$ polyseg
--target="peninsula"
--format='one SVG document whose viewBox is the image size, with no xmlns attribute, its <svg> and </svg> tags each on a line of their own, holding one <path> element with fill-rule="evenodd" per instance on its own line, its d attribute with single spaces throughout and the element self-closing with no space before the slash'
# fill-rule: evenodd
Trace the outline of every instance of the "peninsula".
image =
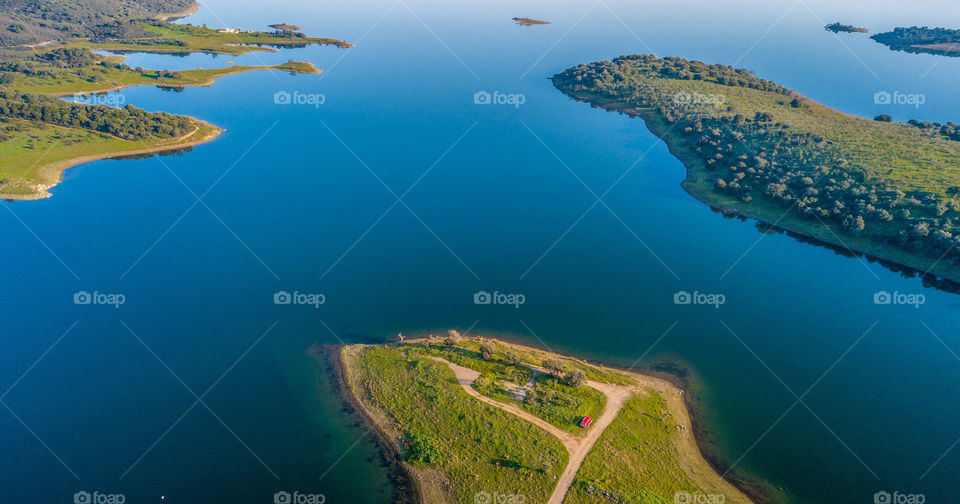
<svg viewBox="0 0 960 504">
<path fill-rule="evenodd" d="M 384 345 L 345 345 L 338 349 L 341 384 L 348 398 L 364 416 L 411 485 L 412 500 L 423 503 L 533 502 L 550 504 L 608 502 L 700 502 L 688 499 L 713 498 L 710 502 L 753 503 L 745 493 L 719 475 L 700 453 L 682 390 L 663 379 L 591 364 L 566 356 L 493 339 L 463 336 L 452 330 L 447 335 Z"/>
<path fill-rule="evenodd" d="M 893 31 L 875 34 L 871 38 L 876 41 L 887 46 L 892 50 L 902 51 L 914 53 L 924 53 L 949 56 L 960 56 L 960 30 L 941 28 L 933 28 L 912 26 L 908 28 L 902 27 L 895 28 Z"/>
<path fill-rule="evenodd" d="M 960 125 L 914 121 L 901 123 L 852 117 L 814 102 L 793 91 L 740 69 L 671 57 L 660 58 L 650 55 L 633 55 L 571 68 L 551 78 L 556 87 L 570 96 L 602 108 L 641 117 L 652 132 L 662 139 L 688 170 L 682 187 L 700 200 L 725 212 L 738 214 L 836 246 L 851 253 L 863 253 L 956 282 L 960 280 L 960 208 L 955 197 L 960 191 Z"/>
<path fill-rule="evenodd" d="M 253 51 L 271 51 L 314 44 L 326 44 L 348 49 L 352 45 L 335 39 L 308 37 L 296 31 L 297 26 L 282 24 L 270 33 L 230 28 L 217 29 L 169 23 L 158 7 L 178 8 L 177 15 L 193 10 L 197 4 L 175 0 L 143 1 L 138 16 L 152 13 L 152 17 L 126 18 L 118 0 L 108 0 L 88 6 L 101 14 L 91 17 L 101 22 L 61 26 L 61 38 L 41 43 L 0 46 L 0 199 L 38 199 L 50 196 L 49 189 L 61 181 L 64 169 L 93 160 L 185 149 L 214 139 L 223 130 L 193 117 L 147 112 L 109 96 L 90 96 L 133 86 L 148 85 L 177 90 L 194 86 L 210 86 L 220 77 L 251 71 L 264 70 L 317 75 L 321 72 L 312 63 L 292 61 L 275 65 L 231 65 L 220 68 L 171 71 L 129 67 L 123 55 L 104 55 L 100 51 L 175 54 L 198 52 L 235 55 Z M 11 14 L 24 24 L 23 32 L 29 32 L 31 16 L 40 15 L 25 2 L 22 9 Z M 77 21 L 74 3 L 60 6 Z M 49 23 L 34 20 L 39 34 Z M 73 104 L 55 98 L 75 95 Z"/>
</svg>

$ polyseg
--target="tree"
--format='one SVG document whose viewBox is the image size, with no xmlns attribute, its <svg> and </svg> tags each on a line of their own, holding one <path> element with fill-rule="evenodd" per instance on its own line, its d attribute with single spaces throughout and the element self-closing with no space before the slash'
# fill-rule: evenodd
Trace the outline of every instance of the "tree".
<svg viewBox="0 0 960 504">
<path fill-rule="evenodd" d="M 545 359 L 541 365 L 553 376 L 559 377 L 563 376 L 565 369 L 564 365 L 560 360 L 556 359 Z"/>
<path fill-rule="evenodd" d="M 514 352 L 508 351 L 505 355 L 505 359 L 508 364 L 515 366 L 520 364 L 520 359 Z"/>
<path fill-rule="evenodd" d="M 566 377 L 566 380 L 569 385 L 573 387 L 580 387 L 584 383 L 586 379 L 586 375 L 582 370 L 578 369 L 574 369 L 569 372 Z"/>
<path fill-rule="evenodd" d="M 892 122 L 892 119 L 893 120 L 891 116 L 887 114 L 882 114 L 877 116 L 873 119 L 876 121 L 883 122 Z"/>
<path fill-rule="evenodd" d="M 486 341 L 481 344 L 479 348 L 481 356 L 484 360 L 488 360 L 492 359 L 493 355 L 495 354 L 496 350 L 495 346 L 489 341 Z"/>
</svg>

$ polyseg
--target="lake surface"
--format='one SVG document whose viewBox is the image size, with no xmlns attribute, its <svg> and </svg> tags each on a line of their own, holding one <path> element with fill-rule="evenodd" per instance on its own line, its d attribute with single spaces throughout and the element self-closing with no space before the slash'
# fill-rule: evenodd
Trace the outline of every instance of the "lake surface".
<svg viewBox="0 0 960 504">
<path fill-rule="evenodd" d="M 307 33 L 355 42 L 355 49 L 316 47 L 234 57 L 130 55 L 131 66 L 171 69 L 307 60 L 328 71 L 323 76 L 253 73 L 224 78 L 213 87 L 171 92 L 149 87 L 123 90 L 125 103 L 202 118 L 228 130 L 220 138 L 182 155 L 89 163 L 70 170 L 47 201 L 2 203 L 0 260 L 7 280 L 2 305 L 0 443 L 0 499 L 4 502 L 69 502 L 75 492 L 125 493 L 128 502 L 271 502 L 276 491 L 325 494 L 328 502 L 389 503 L 393 492 L 371 439 L 342 408 L 328 374 L 304 354 L 310 343 L 358 342 L 455 328 L 486 332 L 620 366 L 678 366 L 689 372 L 699 412 L 718 456 L 739 474 L 768 481 L 799 502 L 871 502 L 875 492 L 924 493 L 927 503 L 955 501 L 960 463 L 960 371 L 959 298 L 877 265 L 779 234 L 761 235 L 754 223 L 720 217 L 681 190 L 684 168 L 639 121 L 569 100 L 546 79 L 569 66 L 643 51 L 742 66 L 846 113 L 943 122 L 960 119 L 960 59 L 893 52 L 863 35 L 826 33 L 822 25 L 838 20 L 878 31 L 913 25 L 960 27 L 960 8 L 949 2 L 727 2 L 687 1 L 485 2 L 481 5 L 416 0 L 334 3 L 209 0 L 188 22 L 259 29 L 281 20 L 302 25 Z M 124 294 L 122 307 L 73 304 L 77 291 Z M 721 307 L 673 304 L 676 291 L 724 294 Z M 878 91 L 924 94 L 923 107 L 874 104 Z M 924 295 L 922 307 L 873 304 L 877 291 Z M 273 304 L 276 291 L 324 294 L 321 306 Z M 473 303 L 479 291 L 524 294 L 522 307 Z M 523 95 L 523 105 L 474 104 L 478 92 Z M 277 92 L 324 96 L 322 106 L 273 103 Z M 550 25 L 520 27 L 510 20 L 516 15 L 548 20 Z"/>
</svg>

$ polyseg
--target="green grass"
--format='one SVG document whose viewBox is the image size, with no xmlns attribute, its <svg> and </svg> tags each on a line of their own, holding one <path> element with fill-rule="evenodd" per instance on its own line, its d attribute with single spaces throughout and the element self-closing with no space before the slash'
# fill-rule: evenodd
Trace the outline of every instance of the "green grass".
<svg viewBox="0 0 960 504">
<path fill-rule="evenodd" d="M 78 69 L 50 69 L 55 75 L 45 76 L 30 76 L 23 74 L 16 74 L 15 81 L 3 87 L 4 89 L 24 93 L 35 93 L 53 95 L 65 95 L 103 91 L 142 85 L 152 85 L 171 88 L 212 85 L 219 77 L 252 71 L 265 70 L 312 74 L 321 73 L 311 63 L 290 62 L 282 64 L 263 66 L 235 65 L 221 68 L 186 70 L 176 72 L 180 78 L 161 77 L 158 70 L 145 70 L 141 73 L 131 69 L 123 69 L 93 65 Z"/>
<path fill-rule="evenodd" d="M 664 401 L 659 395 L 652 393 L 646 397 L 634 397 L 628 401 L 616 419 L 607 429 L 584 461 L 565 500 L 565 504 L 592 504 L 598 502 L 625 502 L 643 504 L 664 504 L 673 503 L 677 492 L 695 493 L 701 490 L 686 474 L 680 464 L 673 438 L 677 436 L 677 424 L 668 416 L 664 422 L 659 421 L 667 411 Z"/>
<path fill-rule="evenodd" d="M 473 503 L 477 492 L 522 493 L 528 502 L 546 502 L 567 460 L 567 453 L 559 441 L 544 431 L 505 412 L 482 403 L 464 393 L 455 379 L 452 371 L 442 363 L 418 355 L 404 356 L 401 347 L 374 346 L 361 348 L 358 359 L 345 361 L 350 382 L 363 401 L 386 413 L 398 429 L 398 434 L 407 440 L 416 441 L 405 450 L 412 467 L 439 471 L 447 481 L 454 503 Z"/>
<path fill-rule="evenodd" d="M 643 78 L 669 93 L 681 91 L 706 95 L 722 95 L 725 99 L 724 107 L 719 108 L 715 113 L 726 115 L 742 114 L 752 116 L 757 112 L 768 112 L 775 122 L 787 124 L 794 133 L 808 133 L 826 138 L 839 148 L 850 165 L 866 168 L 871 176 L 891 183 L 905 192 L 930 192 L 950 199 L 946 193 L 948 186 L 960 186 L 960 142 L 924 135 L 918 128 L 902 123 L 885 123 L 844 114 L 824 106 L 807 101 L 805 106 L 798 108 L 789 106 L 790 97 L 743 87 L 726 86 L 706 81 L 687 81 L 659 78 Z"/>
<path fill-rule="evenodd" d="M 555 377 L 535 372 L 524 364 L 512 365 L 505 360 L 506 348 L 495 345 L 498 351 L 488 360 L 484 360 L 479 352 L 479 343 L 464 341 L 456 348 L 429 345 L 411 344 L 401 346 L 412 355 L 430 355 L 444 358 L 454 363 L 482 373 L 473 387 L 484 395 L 499 401 L 514 404 L 563 430 L 576 434 L 586 433 L 577 422 L 584 416 L 598 417 L 602 412 L 607 400 L 602 393 L 585 385 L 574 387 Z M 532 391 L 524 401 L 519 400 L 508 387 L 504 386 L 505 382 L 521 387 L 527 385 L 532 379 L 533 383 Z M 539 365 L 543 360 L 535 361 L 531 353 L 531 360 L 525 362 Z"/>
<path fill-rule="evenodd" d="M 65 163 L 78 158 L 101 157 L 146 149 L 154 149 L 202 138 L 212 133 L 213 129 L 198 122 L 198 131 L 188 138 L 179 142 L 175 139 L 130 141 L 88 130 L 59 127 L 17 119 L 0 121 L 0 129 L 5 130 L 6 140 L 0 143 L 0 197 L 34 197 L 44 195 L 47 188 L 59 180 L 60 172 L 67 167 Z"/>
<path fill-rule="evenodd" d="M 523 409 L 566 431 L 577 434 L 582 434 L 587 431 L 578 426 L 579 420 L 585 416 L 597 417 L 603 412 L 606 402 L 606 396 L 597 390 L 587 386 L 573 387 L 553 376 L 543 374 L 537 377 L 534 387 L 522 405 Z"/>
<path fill-rule="evenodd" d="M 213 29 L 190 25 L 165 24 L 158 26 L 153 24 L 143 23 L 142 28 L 154 36 L 141 39 L 142 43 L 126 42 L 80 42 L 70 45 L 74 47 L 87 47 L 91 49 L 122 52 L 180 53 L 199 52 L 239 55 L 254 51 L 273 51 L 272 47 L 299 47 L 311 44 L 334 45 L 338 47 L 353 47 L 347 43 L 333 38 L 281 36 L 271 32 L 237 33 L 220 33 Z M 163 43 L 177 40 L 180 44 Z"/>
</svg>

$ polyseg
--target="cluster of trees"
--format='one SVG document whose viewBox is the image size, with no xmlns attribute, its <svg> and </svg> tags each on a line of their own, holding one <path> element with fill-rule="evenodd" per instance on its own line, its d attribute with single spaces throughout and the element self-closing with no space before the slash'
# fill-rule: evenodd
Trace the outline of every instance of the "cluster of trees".
<svg viewBox="0 0 960 504">
<path fill-rule="evenodd" d="M 913 27 L 897 27 L 893 31 L 876 34 L 870 37 L 876 41 L 887 46 L 891 49 L 918 53 L 923 52 L 952 55 L 956 55 L 956 53 L 913 47 L 917 45 L 946 44 L 955 44 L 960 43 L 960 30 L 941 28 L 934 28 L 911 26 Z"/>
<path fill-rule="evenodd" d="M 793 214 L 837 226 L 854 236 L 866 232 L 875 240 L 943 260 L 960 261 L 960 204 L 953 200 L 946 201 L 934 194 L 918 192 L 908 194 L 885 182 L 882 176 L 850 161 L 855 158 L 845 147 L 813 134 L 792 131 L 788 125 L 774 122 L 770 114 L 759 112 L 751 117 L 735 113 L 730 109 L 698 106 L 673 100 L 669 87 L 641 77 L 664 77 L 675 73 L 674 68 L 703 68 L 698 64 L 684 65 L 671 58 L 658 59 L 651 56 L 629 56 L 572 68 L 554 77 L 555 86 L 569 93 L 587 92 L 614 98 L 623 110 L 649 106 L 681 133 L 682 141 L 697 152 L 710 173 L 716 190 L 746 202 L 760 197 L 779 202 Z M 957 140 L 958 126 L 952 123 L 945 124 L 910 122 L 921 130 Z M 749 81 L 748 74 L 735 73 L 754 88 L 762 84 Z M 946 190 L 960 195 L 960 186 Z"/>
<path fill-rule="evenodd" d="M 951 140 L 960 141 L 960 125 L 950 122 L 943 124 L 936 122 L 919 121 L 915 119 L 911 119 L 905 123 L 911 125 L 932 136 L 938 135 Z"/>
<path fill-rule="evenodd" d="M 78 37 L 91 37 L 91 27 L 117 20 L 122 20 L 153 17 L 157 14 L 183 11 L 194 4 L 193 0 L 74 0 L 70 1 L 54 0 L 0 0 L 0 25 L 8 28 L 0 31 L 0 45 L 12 45 L 34 43 L 49 40 L 65 40 Z"/>
<path fill-rule="evenodd" d="M 190 118 L 161 112 L 151 113 L 130 105 L 120 108 L 98 105 L 94 106 L 74 103 L 38 95 L 9 93 L 0 91 L 0 117 L 21 119 L 65 127 L 85 129 L 109 134 L 127 140 L 140 140 L 152 138 L 176 138 L 187 134 L 196 127 Z"/>
<path fill-rule="evenodd" d="M 836 33 L 844 32 L 851 33 L 865 33 L 869 31 L 864 28 L 851 25 L 842 24 L 837 22 L 826 25 L 825 28 L 827 30 Z"/>
<path fill-rule="evenodd" d="M 707 64 L 699 61 L 673 57 L 656 58 L 656 56 L 637 54 L 619 57 L 612 61 L 606 61 L 589 65 L 581 65 L 561 74 L 562 77 L 569 72 L 574 73 L 571 77 L 575 79 L 582 72 L 590 72 L 590 68 L 600 65 L 596 70 L 598 75 L 591 74 L 591 78 L 605 82 L 621 82 L 635 72 L 666 78 L 684 80 L 698 80 L 712 82 L 723 85 L 744 87 L 788 95 L 791 91 L 771 81 L 759 78 L 750 71 L 719 64 Z"/>
</svg>

